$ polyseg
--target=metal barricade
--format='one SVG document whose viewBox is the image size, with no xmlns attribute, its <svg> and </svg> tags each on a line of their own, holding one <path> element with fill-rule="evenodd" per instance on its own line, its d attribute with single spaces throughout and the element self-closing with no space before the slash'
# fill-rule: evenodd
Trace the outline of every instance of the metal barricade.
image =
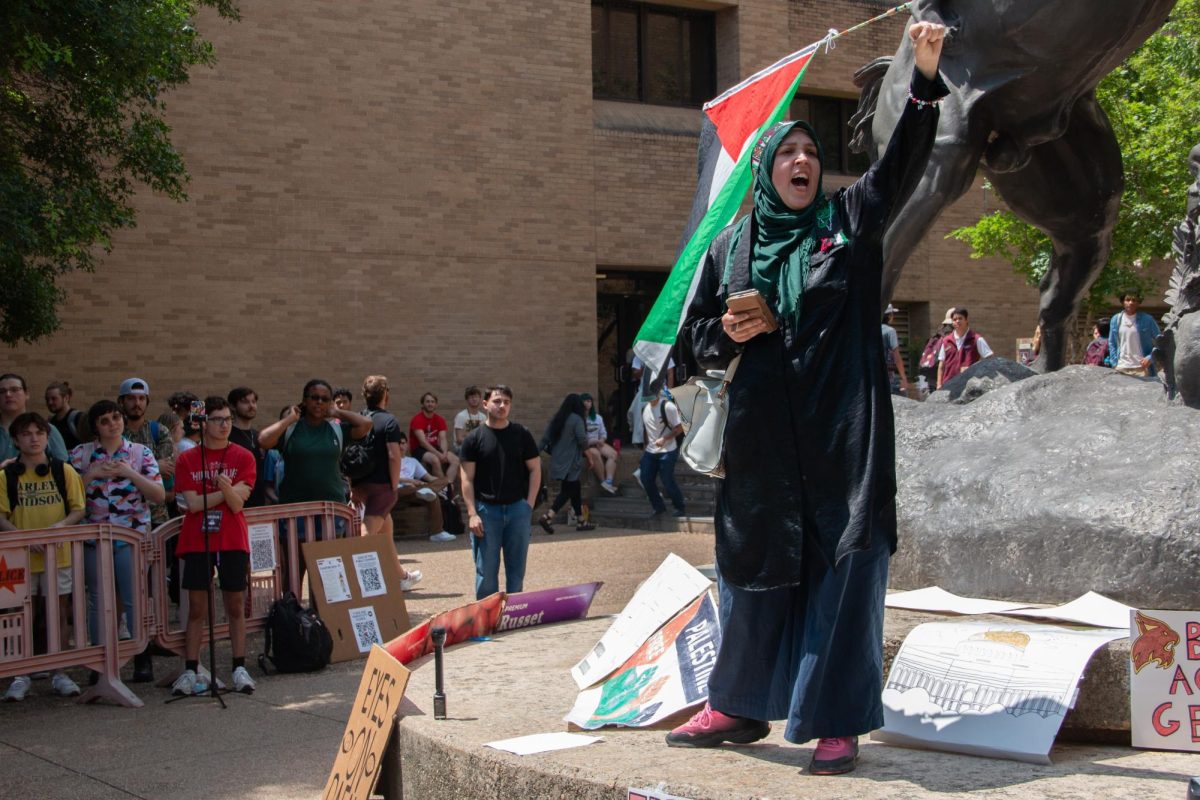
<svg viewBox="0 0 1200 800">
<path fill-rule="evenodd" d="M 18 604 L 0 610 L 0 678 L 79 666 L 90 668 L 100 674 L 97 683 L 83 691 L 77 702 L 91 702 L 104 698 L 125 706 L 140 707 L 144 704 L 120 679 L 120 666 L 144 649 L 157 625 L 144 578 L 147 569 L 149 546 L 145 535 L 131 529 L 107 524 L 88 524 L 69 527 L 10 532 L 0 538 L 0 586 L 20 598 Z M 113 547 L 118 542 L 129 546 L 132 559 L 133 607 L 130 611 L 130 639 L 119 640 Z M 58 585 L 58 550 L 66 546 L 71 552 L 72 585 L 71 602 L 74 636 L 65 648 L 61 645 Z M 32 573 L 28 569 L 30 547 L 44 547 L 44 592 L 37 601 L 31 590 Z M 34 654 L 33 603 L 41 602 L 45 617 L 46 653 Z M 88 602 L 89 588 L 95 595 L 98 641 L 88 643 Z M 85 564 L 94 560 L 96 587 L 88 586 Z M 25 566 L 22 575 L 9 562 L 23 561 Z"/>
<path fill-rule="evenodd" d="M 344 536 L 362 535 L 361 519 L 352 506 L 331 502 L 308 502 L 252 508 L 244 511 L 247 524 L 253 533 L 255 526 L 270 525 L 274 530 L 274 568 L 267 570 L 251 570 L 246 599 L 246 634 L 264 630 L 271 604 L 282 596 L 285 587 L 291 588 L 299 598 L 302 576 L 301 569 L 299 528 L 304 527 L 304 542 L 322 541 Z M 185 647 L 187 612 L 187 593 L 181 590 L 177 617 L 172 617 L 168 592 L 169 561 L 167 557 L 169 542 L 179 536 L 183 518 L 176 518 L 153 530 L 150 541 L 150 584 L 158 623 L 154 636 L 157 645 L 183 656 Z M 216 602 L 218 618 L 214 619 L 213 634 L 218 639 L 229 636 L 228 622 L 223 619 L 223 605 Z M 202 627 L 201 644 L 208 642 L 208 629 Z M 252 553 L 252 567 L 257 556 Z"/>
</svg>

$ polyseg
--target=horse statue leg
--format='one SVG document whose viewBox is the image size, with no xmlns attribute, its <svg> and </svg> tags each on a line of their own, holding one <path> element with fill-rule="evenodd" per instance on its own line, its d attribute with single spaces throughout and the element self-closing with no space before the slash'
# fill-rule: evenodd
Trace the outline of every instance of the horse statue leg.
<svg viewBox="0 0 1200 800">
<path fill-rule="evenodd" d="M 1042 373 L 1064 367 L 1068 332 L 1065 325 L 1075 312 L 1079 302 L 1106 263 L 1117 218 L 1123 186 L 1122 162 L 1117 141 L 1107 118 L 1091 92 L 1078 100 L 1072 109 L 1069 124 L 1063 136 L 1030 149 L 1030 160 L 1020 169 L 1005 173 L 983 170 L 1015 215 L 1046 233 L 1053 242 L 1053 253 L 1049 270 L 1041 282 L 1039 322 L 1042 329 L 1041 350 L 1032 368 Z"/>
</svg>

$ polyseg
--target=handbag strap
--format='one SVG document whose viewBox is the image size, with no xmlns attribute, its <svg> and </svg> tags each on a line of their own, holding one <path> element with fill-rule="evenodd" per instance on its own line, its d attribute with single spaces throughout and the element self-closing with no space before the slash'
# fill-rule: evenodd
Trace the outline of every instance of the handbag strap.
<svg viewBox="0 0 1200 800">
<path fill-rule="evenodd" d="M 722 380 L 722 386 L 717 396 L 723 397 L 725 396 L 742 357 L 741 353 L 729 362 Z"/>
</svg>

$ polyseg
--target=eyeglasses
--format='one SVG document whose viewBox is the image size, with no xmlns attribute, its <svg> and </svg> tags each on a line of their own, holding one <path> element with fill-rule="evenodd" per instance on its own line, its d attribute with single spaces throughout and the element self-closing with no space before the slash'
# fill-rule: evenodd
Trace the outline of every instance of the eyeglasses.
<svg viewBox="0 0 1200 800">
<path fill-rule="evenodd" d="M 209 416 L 208 421 L 215 424 L 222 425 L 232 424 L 232 416 L 223 416 L 217 417 L 213 416 Z"/>
<path fill-rule="evenodd" d="M 26 390 L 18 386 L 19 387 L 0 387 L 0 395 L 17 394 L 25 392 Z"/>
<path fill-rule="evenodd" d="M 305 398 L 314 402 L 321 402 L 326 403 L 331 402 L 333 398 L 330 396 L 319 395 L 309 394 Z"/>
</svg>

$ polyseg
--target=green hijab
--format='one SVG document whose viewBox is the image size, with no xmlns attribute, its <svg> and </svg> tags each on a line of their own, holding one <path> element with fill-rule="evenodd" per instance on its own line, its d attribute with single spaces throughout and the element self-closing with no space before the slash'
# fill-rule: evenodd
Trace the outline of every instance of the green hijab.
<svg viewBox="0 0 1200 800">
<path fill-rule="evenodd" d="M 753 185 L 755 236 L 750 262 L 751 283 L 763 296 L 774 302 L 781 316 L 788 318 L 794 326 L 800 319 L 803 297 L 809 270 L 809 260 L 815 245 L 817 230 L 830 226 L 832 207 L 822 190 L 823 168 L 823 150 L 815 131 L 806 121 L 779 122 L 767 130 L 756 145 L 752 158 L 754 177 Z M 813 202 L 803 210 L 793 210 L 782 201 L 772 182 L 772 168 L 779 145 L 797 127 L 809 135 L 817 146 L 818 159 L 822 166 Z"/>
</svg>

